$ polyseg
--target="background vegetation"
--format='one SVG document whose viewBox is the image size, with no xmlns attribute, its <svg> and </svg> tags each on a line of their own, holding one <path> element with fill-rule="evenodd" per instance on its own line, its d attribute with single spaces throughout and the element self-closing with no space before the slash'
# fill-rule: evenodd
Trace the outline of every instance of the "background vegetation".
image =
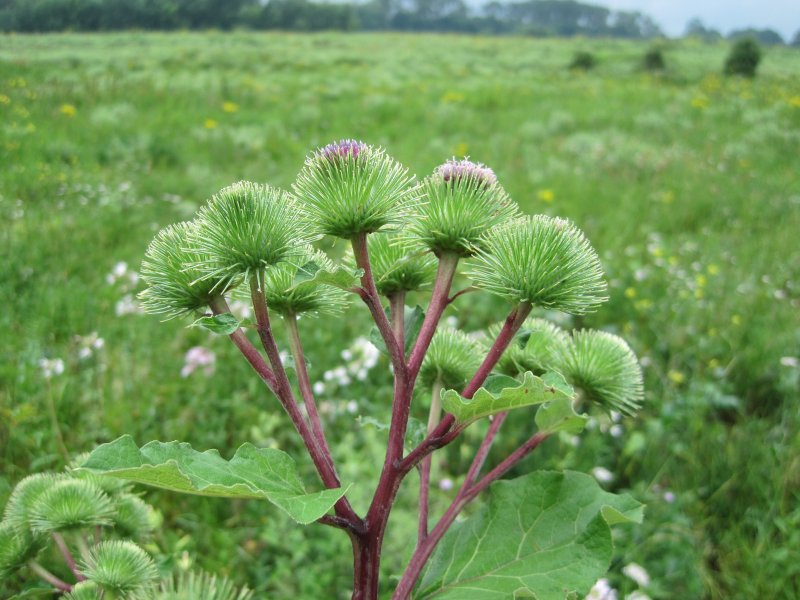
<svg viewBox="0 0 800 600">
<path fill-rule="evenodd" d="M 218 188 L 242 178 L 289 186 L 309 149 L 343 136 L 380 144 L 422 177 L 452 154 L 488 163 L 525 211 L 568 216 L 587 232 L 601 256 L 611 284 L 611 301 L 598 315 L 566 325 L 598 327 L 623 334 L 641 358 L 646 378 L 646 406 L 639 419 L 596 423 L 580 442 L 567 437 L 550 441 L 520 468 L 571 468 L 594 473 L 612 490 L 628 490 L 649 506 L 646 524 L 623 533 L 609 580 L 623 595 L 640 587 L 621 570 L 632 561 L 646 568 L 651 581 L 640 588 L 652 598 L 796 598 L 800 593 L 800 447 L 798 399 L 800 364 L 800 108 L 800 54 L 784 47 L 767 51 L 754 81 L 721 76 L 727 44 L 664 43 L 666 70 L 654 76 L 641 70 L 647 45 L 625 41 L 384 35 L 177 34 L 7 36 L 0 39 L 0 304 L 0 506 L 14 483 L 30 472 L 61 469 L 68 457 L 129 431 L 139 441 L 176 439 L 229 451 L 247 440 L 304 456 L 277 404 L 223 339 L 139 314 L 133 294 L 139 289 L 136 271 L 148 242 L 160 226 L 189 217 Z M 147 499 L 163 511 L 164 526 L 149 546 L 164 567 L 197 565 L 255 587 L 258 597 L 347 598 L 350 581 L 347 541 L 323 528 L 300 529 L 266 504 L 225 502 L 147 491 Z M 387 364 L 363 340 L 341 345 L 368 332 L 366 313 L 359 306 L 340 321 L 300 323 L 345 481 L 355 481 L 354 502 L 362 510 L 380 465 L 385 432 L 362 423 L 388 416 Z M 403 564 L 415 532 L 413 476 L 390 525 L 384 564 L 386 590 Z M 434 512 L 441 511 L 483 432 L 478 428 L 435 460 Z M 486 326 L 502 312 L 492 299 L 476 297 L 448 315 L 474 330 Z M 529 434 L 529 423 L 511 421 L 499 453 Z M 566 69 L 576 51 L 592 52 L 596 65 L 588 72 Z M 24 584 L 15 580 L 0 583 L 3 598 Z"/>
</svg>

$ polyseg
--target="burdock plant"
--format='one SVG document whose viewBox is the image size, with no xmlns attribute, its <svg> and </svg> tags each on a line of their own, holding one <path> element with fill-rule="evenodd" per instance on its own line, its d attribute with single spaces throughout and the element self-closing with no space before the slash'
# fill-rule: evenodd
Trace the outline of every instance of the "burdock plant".
<svg viewBox="0 0 800 600">
<path fill-rule="evenodd" d="M 603 492 L 591 476 L 573 472 L 539 471 L 510 480 L 501 478 L 537 447 L 560 432 L 580 433 L 593 407 L 633 415 L 642 400 L 642 376 L 633 353 L 621 339 L 603 332 L 579 331 L 570 335 L 536 315 L 544 310 L 580 315 L 596 310 L 608 297 L 599 256 L 575 223 L 542 215 L 523 216 L 490 167 L 464 159 L 447 161 L 419 183 L 385 151 L 358 141 L 342 140 L 310 153 L 290 194 L 265 185 L 240 182 L 216 194 L 191 223 L 167 227 L 148 249 L 142 271 L 148 288 L 142 295 L 147 311 L 168 316 L 195 313 L 194 324 L 229 337 L 287 414 L 320 477 L 315 489 L 307 489 L 291 457 L 279 450 L 245 443 L 227 460 L 215 451 L 199 452 L 180 442 L 136 444 L 128 435 L 96 448 L 83 464 L 83 470 L 180 492 L 210 496 L 268 500 L 301 524 L 319 523 L 348 534 L 354 557 L 353 599 L 374 599 L 382 592 L 396 598 L 579 598 L 606 571 L 612 557 L 611 525 L 640 519 L 642 508 L 634 499 Z M 386 451 L 370 505 L 363 513 L 351 505 L 347 491 L 370 482 L 342 482 L 327 436 L 334 435 L 318 410 L 296 322 L 300 316 L 337 318 L 351 297 L 364 303 L 375 325 L 375 340 L 387 354 L 393 382 Z M 405 569 L 395 580 L 379 581 L 381 551 L 389 517 L 401 486 L 415 469 L 421 473 L 416 544 Z M 463 441 L 461 434 L 470 426 L 485 427 L 485 434 L 449 508 L 431 524 L 428 500 L 432 453 Z M 507 304 L 507 316 L 483 336 L 440 326 L 443 313 L 451 304 L 467 310 L 486 292 Z M 484 470 L 493 444 L 508 419 L 518 420 L 527 436 L 514 451 Z M 345 240 L 351 250 L 338 264 L 310 244 L 324 235 Z M 239 322 L 227 306 L 231 294 L 244 295 L 252 303 L 254 322 Z M 428 413 L 427 428 L 418 437 L 407 436 L 411 411 Z M 456 516 L 484 491 L 489 502 L 456 524 Z M 430 294 L 426 309 L 405 307 L 406 293 Z M 461 265 L 472 283 L 453 289 Z M 292 356 L 293 377 L 281 357 L 286 345 Z M 273 327 L 279 317 L 287 324 L 285 339 Z"/>
</svg>

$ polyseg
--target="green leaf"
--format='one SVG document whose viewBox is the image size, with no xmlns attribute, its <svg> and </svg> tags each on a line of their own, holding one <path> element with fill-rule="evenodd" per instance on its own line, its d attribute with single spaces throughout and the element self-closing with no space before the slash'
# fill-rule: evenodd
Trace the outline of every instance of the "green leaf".
<svg viewBox="0 0 800 600">
<path fill-rule="evenodd" d="M 505 600 L 509 598 L 535 598 L 539 600 L 561 600 L 571 596 L 584 597 L 596 580 L 608 570 L 613 552 L 610 526 L 623 523 L 641 523 L 644 507 L 628 495 L 615 495 L 602 490 L 592 476 L 575 472 L 540 471 L 512 480 L 501 480 L 491 486 L 488 503 L 470 518 L 454 525 L 442 540 L 431 558 L 417 591 L 412 597 L 419 600 L 433 598 L 437 600 Z"/>
<path fill-rule="evenodd" d="M 330 489 L 314 493 L 306 493 L 292 458 L 281 450 L 257 448 L 250 443 L 242 444 L 230 461 L 224 460 L 215 449 L 199 453 L 186 443 L 172 442 L 167 443 L 152 441 L 140 449 L 128 434 L 110 443 L 101 445 L 92 452 L 81 468 L 95 472 L 177 492 L 216 497 L 266 499 L 287 512 L 293 519 L 302 524 L 308 524 L 320 518 L 347 492 L 344 488 Z"/>
<path fill-rule="evenodd" d="M 222 335 L 229 335 L 233 333 L 239 328 L 240 324 L 234 315 L 230 313 L 217 314 L 219 315 L 201 317 L 192 323 L 190 327 L 201 327 L 215 334 Z"/>
<path fill-rule="evenodd" d="M 539 431 L 552 434 L 562 431 L 573 434 L 581 433 L 589 419 L 586 415 L 578 414 L 574 409 L 572 398 L 560 398 L 549 402 L 541 406 L 536 413 L 535 422 Z"/>
<path fill-rule="evenodd" d="M 485 386 L 480 388 L 471 399 L 462 398 L 455 390 L 446 390 L 442 396 L 442 407 L 448 412 L 454 415 L 459 424 L 465 425 L 483 417 L 513 409 L 566 399 L 571 400 L 574 396 L 572 389 L 558 373 L 546 373 L 541 379 L 530 372 L 525 372 L 522 382 L 504 375 L 496 375 L 488 378 Z"/>
<path fill-rule="evenodd" d="M 309 284 L 319 284 L 328 285 L 349 291 L 354 287 L 358 285 L 360 280 L 364 273 L 362 269 L 357 269 L 353 270 L 341 265 L 336 265 L 332 268 L 325 268 L 314 261 L 309 261 L 303 265 L 298 269 L 292 286 L 287 291 L 288 293 L 301 286 Z"/>
</svg>

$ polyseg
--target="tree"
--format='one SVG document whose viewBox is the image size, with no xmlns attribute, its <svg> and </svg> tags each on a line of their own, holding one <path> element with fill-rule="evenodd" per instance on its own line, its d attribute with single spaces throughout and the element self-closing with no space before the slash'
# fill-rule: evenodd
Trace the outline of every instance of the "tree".
<svg viewBox="0 0 800 600">
<path fill-rule="evenodd" d="M 751 38 L 764 45 L 783 45 L 785 42 L 781 35 L 773 29 L 761 29 L 747 28 L 740 30 L 734 30 L 728 35 L 728 39 L 733 40 L 738 40 L 747 38 Z"/>
<path fill-rule="evenodd" d="M 711 28 L 707 28 L 699 18 L 692 18 L 687 24 L 685 36 L 699 39 L 706 42 L 714 42 L 722 39 L 722 34 L 717 30 Z"/>
</svg>

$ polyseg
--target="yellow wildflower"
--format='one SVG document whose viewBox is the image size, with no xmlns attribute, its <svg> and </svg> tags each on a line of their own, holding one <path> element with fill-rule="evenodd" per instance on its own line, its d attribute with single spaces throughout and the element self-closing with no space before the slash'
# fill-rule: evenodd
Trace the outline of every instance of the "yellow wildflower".
<svg viewBox="0 0 800 600">
<path fill-rule="evenodd" d="M 695 281 L 698 287 L 702 287 L 706 285 L 707 281 L 707 280 L 706 276 L 702 274 L 698 274 L 695 278 Z"/>
<path fill-rule="evenodd" d="M 708 107 L 709 103 L 708 99 L 702 96 L 698 96 L 693 98 L 691 102 L 692 107 L 699 109 L 704 109 Z"/>
<path fill-rule="evenodd" d="M 674 192 L 668 190 L 661 193 L 661 201 L 666 204 L 670 204 L 674 202 L 675 197 Z"/>
<path fill-rule="evenodd" d="M 789 98 L 788 102 L 791 107 L 796 108 L 800 108 L 800 95 L 796 96 L 794 96 L 790 98 Z"/>
<path fill-rule="evenodd" d="M 454 103 L 463 101 L 465 97 L 463 93 L 452 91 L 448 91 L 441 98 L 442 102 L 447 103 Z"/>
<path fill-rule="evenodd" d="M 738 314 L 734 314 L 731 318 L 731 322 L 734 326 L 738 326 L 741 325 L 742 320 L 740 315 Z"/>
<path fill-rule="evenodd" d="M 6 105 L 10 104 L 11 100 L 8 95 L 0 94 L 0 104 L 2 104 Z"/>
<path fill-rule="evenodd" d="M 555 199 L 555 195 L 553 190 L 549 189 L 545 189 L 538 191 L 537 195 L 538 199 L 544 202 L 550 203 Z"/>
<path fill-rule="evenodd" d="M 628 287 L 624 292 L 624 296 L 629 299 L 635 298 L 637 294 L 636 290 L 632 287 Z"/>
<path fill-rule="evenodd" d="M 713 263 L 709 264 L 707 268 L 707 272 L 711 275 L 717 275 L 719 272 L 719 266 Z"/>
<path fill-rule="evenodd" d="M 203 124 L 206 129 L 213 129 L 217 127 L 218 123 L 216 120 L 209 118 L 205 120 Z"/>
<path fill-rule="evenodd" d="M 73 118 L 76 114 L 77 110 L 75 106 L 71 104 L 62 104 L 60 108 L 61 114 L 69 118 Z"/>
<path fill-rule="evenodd" d="M 225 101 L 222 105 L 222 110 L 227 113 L 234 113 L 238 111 L 239 107 L 236 103 L 229 101 Z"/>
<path fill-rule="evenodd" d="M 686 378 L 685 374 L 679 371 L 675 370 L 670 370 L 668 373 L 668 378 L 673 384 L 679 385 L 685 382 Z"/>
<path fill-rule="evenodd" d="M 708 363 L 708 367 L 711 369 L 715 369 L 719 367 L 720 363 L 719 359 L 713 358 L 715 359 L 711 359 Z"/>
</svg>

